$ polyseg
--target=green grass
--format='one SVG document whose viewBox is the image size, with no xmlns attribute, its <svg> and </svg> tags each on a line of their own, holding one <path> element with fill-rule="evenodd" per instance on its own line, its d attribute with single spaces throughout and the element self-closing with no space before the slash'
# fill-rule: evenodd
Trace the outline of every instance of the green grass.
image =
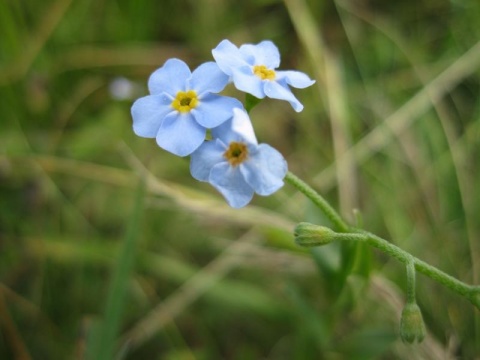
<svg viewBox="0 0 480 360">
<path fill-rule="evenodd" d="M 294 245 L 292 230 L 298 221 L 324 222 L 322 216 L 289 185 L 269 198 L 256 197 L 250 206 L 241 210 L 229 209 L 218 193 L 190 177 L 187 160 L 175 157 L 159 149 L 153 140 L 136 137 L 131 130 L 130 105 L 135 98 L 145 95 L 148 75 L 171 57 L 181 58 L 193 68 L 212 59 L 210 51 L 225 37 L 238 44 L 273 39 L 282 54 L 282 69 L 301 69 L 317 80 L 316 86 L 295 92 L 306 108 L 297 115 L 286 102 L 263 100 L 250 112 L 259 140 L 277 148 L 286 157 L 290 169 L 322 193 L 352 223 L 357 208 L 364 228 L 385 238 L 431 264 L 468 283 L 480 284 L 480 191 L 480 71 L 480 3 L 474 0 L 381 2 L 260 0 L 237 3 L 218 0 L 176 1 L 57 0 L 40 2 L 3 0 L 0 5 L 0 359 L 394 359 L 475 358 L 480 352 L 480 320 L 478 312 L 465 300 L 420 274 L 417 279 L 417 296 L 429 333 L 422 345 L 404 345 L 398 337 L 399 316 L 405 300 L 405 271 L 402 265 L 373 250 L 332 244 L 308 252 Z M 134 83 L 133 97 L 120 101 L 112 96 L 109 85 L 120 76 Z M 145 195 L 138 194 L 138 178 L 145 178 Z M 230 86 L 226 92 L 238 95 Z"/>
</svg>

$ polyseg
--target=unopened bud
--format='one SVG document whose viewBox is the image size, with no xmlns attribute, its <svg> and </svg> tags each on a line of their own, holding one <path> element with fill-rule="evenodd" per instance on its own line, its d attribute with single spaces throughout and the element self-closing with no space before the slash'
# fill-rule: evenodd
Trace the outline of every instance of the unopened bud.
<svg viewBox="0 0 480 360">
<path fill-rule="evenodd" d="M 410 343 L 417 341 L 418 343 L 422 342 L 426 334 L 426 330 L 421 311 L 416 303 L 407 303 L 402 312 L 400 326 L 400 334 L 402 341 Z"/>
<path fill-rule="evenodd" d="M 321 246 L 329 243 L 335 240 L 336 233 L 330 229 L 326 227 L 320 226 L 305 222 L 302 222 L 297 225 L 294 230 L 295 241 L 298 245 L 308 247 Z"/>
</svg>

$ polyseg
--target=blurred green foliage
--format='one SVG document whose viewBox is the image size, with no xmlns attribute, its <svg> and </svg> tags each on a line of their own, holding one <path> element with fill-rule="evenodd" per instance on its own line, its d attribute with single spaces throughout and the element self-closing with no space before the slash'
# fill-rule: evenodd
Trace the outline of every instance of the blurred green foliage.
<svg viewBox="0 0 480 360">
<path fill-rule="evenodd" d="M 135 98 L 145 95 L 148 75 L 170 57 L 179 57 L 194 67 L 212 59 L 210 52 L 224 37 L 238 44 L 272 39 L 282 54 L 282 68 L 303 70 L 317 80 L 317 86 L 296 93 L 306 108 L 296 115 L 287 103 L 266 99 L 250 113 L 259 139 L 282 151 L 291 169 L 319 190 L 353 223 L 353 209 L 358 209 L 362 225 L 463 281 L 479 284 L 480 239 L 480 166 L 480 46 L 480 2 L 472 0 L 376 1 L 251 0 L 239 2 L 216 0 L 77 0 L 0 0 L 0 359 L 78 359 L 101 358 L 102 345 L 121 359 L 428 359 L 473 358 L 480 353 L 480 317 L 470 304 L 430 280 L 419 276 L 417 293 L 429 334 L 421 345 L 403 345 L 398 336 L 399 317 L 404 303 L 405 270 L 399 264 L 367 248 L 331 244 L 308 252 L 295 246 L 291 232 L 298 221 L 324 223 L 324 219 L 289 186 L 269 198 L 256 198 L 251 206 L 241 210 L 228 209 L 221 197 L 207 184 L 199 184 L 189 176 L 188 161 L 159 150 L 154 140 L 135 137 L 131 130 L 130 105 Z M 135 210 L 137 179 L 146 178 L 144 206 Z"/>
</svg>

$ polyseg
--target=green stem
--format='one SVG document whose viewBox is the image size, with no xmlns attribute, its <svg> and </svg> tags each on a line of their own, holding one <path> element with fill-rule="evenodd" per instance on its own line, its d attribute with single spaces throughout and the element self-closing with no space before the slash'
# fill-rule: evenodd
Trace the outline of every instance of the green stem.
<svg viewBox="0 0 480 360">
<path fill-rule="evenodd" d="M 349 241 L 362 241 L 374 247 L 396 259 L 407 266 L 407 275 L 409 278 L 413 275 L 413 282 L 408 278 L 407 291 L 407 301 L 415 298 L 415 270 L 423 274 L 469 300 L 476 308 L 480 310 L 480 286 L 473 286 L 465 283 L 459 280 L 431 265 L 413 256 L 408 252 L 380 237 L 360 229 L 351 228 L 352 233 L 337 233 L 334 240 Z M 414 269 L 410 268 L 413 264 Z"/>
<path fill-rule="evenodd" d="M 306 183 L 290 172 L 288 172 L 285 178 L 286 181 L 295 187 L 313 202 L 325 215 L 331 222 L 338 232 L 335 236 L 335 240 L 350 241 L 362 241 L 374 247 L 396 259 L 407 266 L 408 277 L 411 277 L 413 271 L 413 281 L 409 280 L 407 295 L 407 300 L 415 296 L 415 270 L 423 274 L 469 300 L 476 308 L 480 310 L 480 286 L 475 286 L 469 285 L 451 276 L 431 265 L 413 256 L 408 252 L 380 237 L 366 231 L 348 226 L 338 213 L 331 207 L 329 203 Z M 412 269 L 412 263 L 415 268 Z"/>
<path fill-rule="evenodd" d="M 413 259 L 406 264 L 407 280 L 407 303 L 412 304 L 416 303 L 415 289 L 416 281 L 415 261 Z"/>
<path fill-rule="evenodd" d="M 285 178 L 285 182 L 286 181 L 295 187 L 314 203 L 327 217 L 330 221 L 336 230 L 340 232 L 349 232 L 349 227 L 346 223 L 341 217 L 330 205 L 327 201 L 307 184 L 302 180 L 292 173 L 288 172 Z"/>
</svg>

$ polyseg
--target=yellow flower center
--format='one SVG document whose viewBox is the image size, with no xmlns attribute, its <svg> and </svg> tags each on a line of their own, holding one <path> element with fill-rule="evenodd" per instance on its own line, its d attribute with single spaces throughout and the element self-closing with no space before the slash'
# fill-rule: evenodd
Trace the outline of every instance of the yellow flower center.
<svg viewBox="0 0 480 360">
<path fill-rule="evenodd" d="M 253 73 L 261 79 L 264 80 L 274 80 L 276 76 L 275 71 L 267 68 L 265 65 L 257 65 L 253 67 Z"/>
<path fill-rule="evenodd" d="M 175 99 L 173 100 L 171 104 L 173 108 L 174 108 L 178 111 L 183 113 L 191 111 L 194 108 L 198 105 L 199 100 L 198 100 L 196 92 L 193 90 L 188 90 L 190 91 L 182 92 L 184 91 L 179 91 L 176 95 Z"/>
<path fill-rule="evenodd" d="M 237 142 L 231 142 L 228 148 L 223 155 L 232 166 L 237 166 L 239 165 L 247 159 L 248 155 L 248 150 L 247 146 L 243 143 Z"/>
</svg>

